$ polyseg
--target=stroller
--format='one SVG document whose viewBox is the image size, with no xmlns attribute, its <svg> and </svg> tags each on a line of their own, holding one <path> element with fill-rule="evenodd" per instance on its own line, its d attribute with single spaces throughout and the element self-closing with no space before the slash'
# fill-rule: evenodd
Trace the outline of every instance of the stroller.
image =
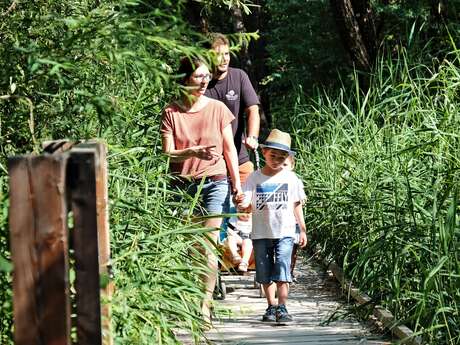
<svg viewBox="0 0 460 345">
<path fill-rule="evenodd" d="M 250 250 L 251 252 L 247 264 L 243 264 L 243 271 L 241 268 L 243 253 L 242 254 L 243 240 L 250 239 L 249 238 L 249 233 L 242 231 L 242 222 L 225 221 L 221 230 L 220 245 L 220 252 L 219 269 L 217 277 L 216 287 L 214 291 L 214 298 L 223 300 L 226 296 L 227 288 L 222 278 L 223 275 L 248 275 L 255 270 L 255 263 L 252 251 L 252 245 L 249 247 L 245 247 L 245 250 Z M 246 241 L 244 245 L 248 245 Z M 246 258 L 249 254 L 245 254 Z"/>
<path fill-rule="evenodd" d="M 248 275 L 251 271 L 255 271 L 255 262 L 252 247 L 252 243 L 250 242 L 251 222 L 237 219 L 237 216 L 229 219 L 225 219 L 222 225 L 220 234 L 221 254 L 221 258 L 219 264 L 219 268 L 214 296 L 215 299 L 225 299 L 227 290 L 225 284 L 222 280 L 222 275 Z M 259 169 L 259 156 L 257 150 L 254 150 L 256 169 Z M 230 213 L 237 213 L 236 207 L 230 208 Z M 254 287 L 257 287 L 255 281 L 254 279 Z"/>
</svg>

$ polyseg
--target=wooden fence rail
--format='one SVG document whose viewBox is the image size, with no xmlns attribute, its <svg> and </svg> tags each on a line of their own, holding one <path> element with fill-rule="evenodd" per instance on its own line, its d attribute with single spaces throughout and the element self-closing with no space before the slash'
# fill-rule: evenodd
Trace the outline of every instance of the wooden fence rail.
<svg viewBox="0 0 460 345">
<path fill-rule="evenodd" d="M 109 345 L 113 344 L 110 326 L 110 304 L 101 304 L 101 298 L 110 299 L 113 286 L 109 283 L 100 288 L 101 274 L 105 279 L 110 273 L 110 253 L 107 202 L 107 178 L 106 149 L 104 144 L 93 142 L 73 146 L 65 141 L 52 154 L 19 156 L 10 158 L 8 164 L 10 179 L 10 211 L 9 215 L 12 261 L 14 269 L 13 275 L 14 337 L 15 345 Z M 46 143 L 46 150 L 50 152 L 50 146 L 56 146 L 56 142 Z M 71 318 L 71 314 L 76 314 L 76 319 Z M 74 275 L 76 280 L 70 280 Z"/>
</svg>

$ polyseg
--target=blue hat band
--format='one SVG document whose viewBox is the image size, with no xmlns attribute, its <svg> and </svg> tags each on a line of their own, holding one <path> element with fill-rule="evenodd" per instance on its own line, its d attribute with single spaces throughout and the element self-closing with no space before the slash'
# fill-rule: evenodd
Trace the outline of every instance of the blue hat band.
<svg viewBox="0 0 460 345">
<path fill-rule="evenodd" d="M 278 149 L 285 151 L 291 152 L 291 150 L 289 146 L 282 144 L 274 142 L 267 141 L 262 145 L 259 146 L 264 147 L 268 147 Z"/>
</svg>

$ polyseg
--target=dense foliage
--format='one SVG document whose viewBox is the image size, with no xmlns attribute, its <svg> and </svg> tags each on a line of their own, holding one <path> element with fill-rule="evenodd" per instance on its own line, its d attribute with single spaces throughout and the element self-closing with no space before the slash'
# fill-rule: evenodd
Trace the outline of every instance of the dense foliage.
<svg viewBox="0 0 460 345">
<path fill-rule="evenodd" d="M 293 0 L 209 0 L 198 2 L 204 11 L 194 15 L 207 16 L 209 29 L 233 34 L 235 29 L 234 6 L 242 6 L 246 27 L 257 30 L 264 50 L 251 64 L 266 74 L 253 81 L 268 97 L 275 125 L 293 132 L 299 154 L 298 170 L 305 181 L 310 200 L 306 215 L 314 241 L 346 268 L 347 274 L 364 290 L 383 303 L 401 319 L 434 344 L 460 344 L 459 328 L 460 277 L 458 202 L 459 156 L 459 77 L 457 1 L 351 1 L 371 6 L 375 18 L 378 53 L 370 72 L 354 71 L 353 61 L 340 35 L 329 1 Z M 167 161 L 160 154 L 158 125 L 161 109 L 176 91 L 171 82 L 179 55 L 205 54 L 198 48 L 204 39 L 196 25 L 191 29 L 190 9 L 197 1 L 83 0 L 40 0 L 31 2 L 15 1 L 0 5 L 0 197 L 0 344 L 11 344 L 12 320 L 10 258 L 8 239 L 8 184 L 6 157 L 40 150 L 40 142 L 47 139 L 101 137 L 109 144 L 112 247 L 116 290 L 113 306 L 116 344 L 175 343 L 175 330 L 184 330 L 202 338 L 202 327 L 199 316 L 200 285 L 198 276 L 205 270 L 193 245 L 202 242 L 205 229 L 193 227 L 187 219 L 180 222 L 176 218 L 184 207 L 168 189 Z M 261 8 L 246 6 L 256 2 Z"/>
<path fill-rule="evenodd" d="M 267 0 L 264 10 L 269 13 L 269 24 L 265 29 L 264 34 L 271 38 L 267 42 L 268 58 L 267 63 L 271 72 L 264 81 L 270 89 L 270 94 L 279 98 L 272 103 L 275 108 L 278 103 L 284 103 L 282 98 L 288 98 L 288 102 L 292 102 L 295 95 L 291 90 L 296 87 L 301 86 L 304 91 L 308 92 L 320 86 L 337 84 L 337 75 L 345 69 L 346 63 L 345 53 L 338 38 L 334 23 L 327 1 L 285 1 Z"/>
<path fill-rule="evenodd" d="M 6 163 L 7 156 L 40 150 L 41 140 L 62 138 L 81 139 L 98 137 L 106 140 L 109 146 L 110 192 L 110 219 L 116 290 L 113 306 L 116 344 L 175 343 L 174 330 L 185 329 L 199 338 L 202 330 L 198 307 L 202 296 L 199 278 L 204 269 L 198 253 L 193 254 L 194 244 L 202 242 L 204 229 L 191 228 L 189 221 L 179 222 L 172 212 L 183 207 L 177 203 L 171 204 L 174 196 L 167 188 L 166 162 L 160 153 L 158 126 L 161 110 L 174 92 L 171 83 L 179 56 L 199 53 L 194 43 L 203 39 L 190 29 L 181 17 L 183 1 L 65 1 L 43 0 L 31 2 L 13 2 L 10 8 L 2 7 L 0 62 L 3 67 L 0 72 L 0 197 L 1 201 L 0 234 L 1 269 L 9 269 L 3 258 L 9 259 L 7 214 L 8 194 Z M 11 275 L 0 271 L 0 343 L 9 345 L 12 341 Z"/>
<path fill-rule="evenodd" d="M 456 50 L 439 66 L 422 65 L 420 61 L 408 59 L 402 49 L 398 60 L 382 58 L 367 92 L 363 93 L 357 84 L 353 90 L 342 89 L 335 97 L 323 93 L 312 101 L 299 101 L 292 127 L 296 134 L 301 169 L 308 188 L 309 205 L 306 214 L 313 237 L 327 255 L 342 264 L 350 278 L 363 290 L 394 313 L 399 320 L 422 334 L 429 344 L 460 344 L 459 324 L 460 278 L 460 224 L 458 213 L 460 167 L 459 106 L 459 55 Z"/>
<path fill-rule="evenodd" d="M 284 119 L 289 124 L 289 113 L 300 89 L 299 94 L 312 95 L 317 89 L 336 90 L 341 84 L 353 89 L 355 63 L 350 54 L 350 48 L 342 38 L 337 22 L 342 22 L 344 18 L 337 18 L 331 9 L 331 1 L 292 0 L 288 1 L 265 0 L 260 2 L 267 19 L 266 27 L 259 28 L 262 39 L 266 41 L 267 57 L 265 61 L 267 65 L 267 74 L 261 81 L 263 88 L 268 90 L 270 99 L 270 107 L 274 112 L 272 116 L 276 125 L 284 125 Z M 372 44 L 375 48 L 374 61 L 371 61 L 373 69 L 378 67 L 378 55 L 384 49 L 394 58 L 398 58 L 398 47 L 405 47 L 415 52 L 423 50 L 427 60 L 436 59 L 440 62 L 452 47 L 452 42 L 458 47 L 460 28 L 458 18 L 460 1 L 421 1 L 399 0 L 395 1 L 379 0 L 349 0 L 356 10 L 367 6 L 373 20 L 373 40 Z M 367 73 L 360 73 L 361 87 L 365 88 L 367 83 L 361 82 L 367 78 Z M 355 13 L 357 19 L 364 13 Z M 254 19 L 248 15 L 247 23 Z"/>
</svg>

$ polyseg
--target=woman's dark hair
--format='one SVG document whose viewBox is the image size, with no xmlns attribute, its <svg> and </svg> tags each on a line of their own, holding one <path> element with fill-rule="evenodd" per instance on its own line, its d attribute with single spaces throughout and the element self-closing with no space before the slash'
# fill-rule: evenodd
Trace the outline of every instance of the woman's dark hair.
<svg viewBox="0 0 460 345">
<path fill-rule="evenodd" d="M 203 60 L 196 57 L 183 57 L 180 61 L 180 63 L 178 71 L 178 75 L 182 76 L 179 82 L 181 85 L 185 85 L 185 84 L 187 80 L 193 73 L 196 69 L 205 63 Z"/>
</svg>

